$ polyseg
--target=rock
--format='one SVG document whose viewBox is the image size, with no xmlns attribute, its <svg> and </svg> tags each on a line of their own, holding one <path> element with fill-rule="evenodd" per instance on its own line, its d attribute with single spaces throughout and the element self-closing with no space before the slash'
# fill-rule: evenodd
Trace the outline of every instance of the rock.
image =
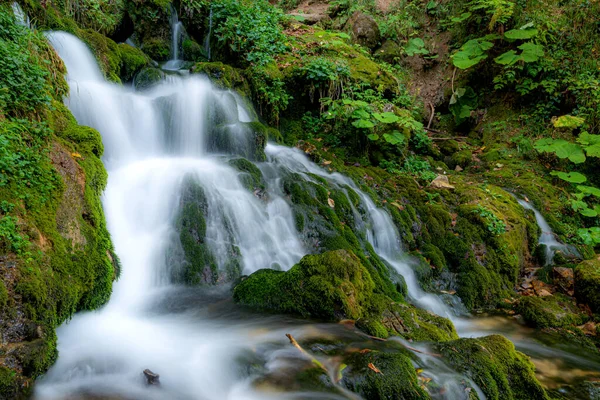
<svg viewBox="0 0 600 400">
<path fill-rule="evenodd" d="M 143 373 L 147 380 L 148 385 L 158 385 L 160 384 L 159 379 L 160 376 L 157 374 L 148 369 L 144 369 Z"/>
<path fill-rule="evenodd" d="M 597 324 L 591 321 L 590 321 L 585 324 L 579 327 L 583 332 L 587 335 L 595 336 L 597 333 Z"/>
<path fill-rule="evenodd" d="M 457 172 L 461 172 L 463 171 L 463 167 L 462 169 L 459 165 L 456 165 L 455 170 Z"/>
<path fill-rule="evenodd" d="M 449 182 L 448 177 L 445 175 L 438 175 L 430 184 L 431 187 L 439 189 L 454 189 L 454 186 L 450 185 Z"/>
<path fill-rule="evenodd" d="M 347 26 L 351 27 L 352 31 L 352 38 L 354 42 L 373 50 L 378 44 L 380 40 L 380 32 L 377 23 L 372 16 L 356 11 L 349 20 Z"/>
<path fill-rule="evenodd" d="M 375 58 L 386 62 L 390 64 L 394 64 L 396 60 L 401 58 L 403 55 L 403 49 L 397 44 L 391 40 L 386 40 L 381 47 L 377 49 L 374 53 Z"/>
<path fill-rule="evenodd" d="M 572 295 L 574 286 L 574 271 L 572 268 L 560 267 L 554 267 L 553 272 L 554 284 L 561 288 L 563 292 L 567 293 Z"/>
<path fill-rule="evenodd" d="M 552 293 L 546 289 L 542 289 L 538 292 L 538 296 L 543 297 L 552 296 Z"/>
<path fill-rule="evenodd" d="M 578 301 L 588 305 L 593 312 L 600 313 L 600 260 L 596 259 L 597 260 L 588 260 L 581 263 L 575 268 L 574 279 L 574 294 Z"/>
<path fill-rule="evenodd" d="M 297 13 L 293 12 L 295 13 L 289 13 L 288 15 L 307 25 L 314 25 L 318 23 L 328 16 L 324 14 L 315 13 L 309 14 Z"/>
</svg>

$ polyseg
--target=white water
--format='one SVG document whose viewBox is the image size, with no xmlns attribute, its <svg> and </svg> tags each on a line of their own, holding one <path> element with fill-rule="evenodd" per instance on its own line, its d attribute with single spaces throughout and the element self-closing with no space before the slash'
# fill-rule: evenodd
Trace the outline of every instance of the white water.
<svg viewBox="0 0 600 400">
<path fill-rule="evenodd" d="M 389 214 L 382 209 L 377 207 L 371 198 L 357 187 L 352 180 L 338 173 L 330 174 L 311 162 L 300 150 L 269 144 L 266 149 L 267 155 L 273 163 L 279 164 L 291 172 L 303 173 L 306 180 L 313 180 L 307 173 L 318 175 L 337 185 L 342 187 L 346 186 L 352 188 L 360 197 L 362 201 L 362 206 L 365 210 L 364 216 L 355 210 L 356 219 L 360 222 L 355 230 L 366 232 L 367 238 L 377 254 L 391 266 L 397 273 L 403 277 L 406 283 L 410 299 L 419 307 L 448 318 L 454 319 L 454 313 L 438 296 L 428 293 L 422 290 L 414 272 L 410 265 L 411 260 L 403 253 L 399 234 Z"/>
<path fill-rule="evenodd" d="M 541 213 L 529 202 L 523 199 L 517 198 L 518 203 L 527 210 L 533 211 L 537 223 L 541 231 L 541 233 L 538 244 L 546 246 L 545 250 L 546 254 L 545 255 L 546 265 L 552 264 L 554 255 L 558 251 L 566 255 L 576 255 L 576 250 L 569 246 L 564 244 L 558 240 L 556 235 L 551 228 Z"/>
<path fill-rule="evenodd" d="M 179 70 L 183 62 L 180 55 L 181 47 L 181 40 L 185 34 L 185 30 L 183 26 L 182 22 L 179 21 L 177 12 L 175 8 L 171 5 L 170 9 L 171 15 L 171 20 L 170 22 L 172 34 L 171 45 L 171 59 L 161 67 L 166 70 L 170 70 L 174 71 Z"/>
<path fill-rule="evenodd" d="M 205 39 L 204 46 L 207 59 L 209 62 L 211 59 L 211 42 L 210 44 L 212 32 L 213 18 L 213 13 L 212 6 L 209 13 L 209 27 L 207 35 Z"/>
<path fill-rule="evenodd" d="M 19 4 L 15 1 L 16 2 L 13 2 L 11 6 L 17 22 L 21 25 L 26 27 L 29 28 L 31 27 L 31 23 L 29 18 L 25 13 Z"/>
</svg>

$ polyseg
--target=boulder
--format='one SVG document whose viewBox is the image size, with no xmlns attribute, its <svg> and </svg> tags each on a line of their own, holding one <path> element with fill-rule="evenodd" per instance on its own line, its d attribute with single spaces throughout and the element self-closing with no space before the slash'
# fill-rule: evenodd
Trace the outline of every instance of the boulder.
<svg viewBox="0 0 600 400">
<path fill-rule="evenodd" d="M 352 38 L 354 42 L 371 49 L 375 49 L 378 44 L 379 44 L 381 36 L 377 23 L 372 16 L 356 11 L 348 21 L 347 26 L 352 32 Z"/>
<path fill-rule="evenodd" d="M 575 296 L 578 301 L 588 305 L 593 312 L 600 313 L 600 262 L 599 258 L 594 260 L 588 260 L 581 263 L 575 268 L 574 279 L 574 288 Z"/>
<path fill-rule="evenodd" d="M 438 189 L 454 189 L 454 186 L 450 185 L 448 177 L 445 175 L 438 175 L 430 184 L 431 187 Z"/>
<path fill-rule="evenodd" d="M 572 268 L 562 267 L 553 267 L 553 276 L 554 284 L 560 288 L 563 292 L 573 296 L 574 278 L 574 271 Z"/>
</svg>

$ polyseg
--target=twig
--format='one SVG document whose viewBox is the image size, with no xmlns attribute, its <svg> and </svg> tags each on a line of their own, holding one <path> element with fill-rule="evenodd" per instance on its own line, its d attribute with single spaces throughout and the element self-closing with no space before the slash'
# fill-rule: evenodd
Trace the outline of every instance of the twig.
<svg viewBox="0 0 600 400">
<path fill-rule="evenodd" d="M 421 354 L 424 354 L 435 357 L 442 357 L 442 355 L 441 354 L 431 353 L 425 352 L 412 347 L 404 344 L 405 347 L 410 350 Z"/>
<path fill-rule="evenodd" d="M 434 105 L 431 103 L 429 103 L 429 104 L 431 108 L 431 114 L 428 122 L 427 129 L 429 129 L 432 123 L 434 116 L 435 112 Z"/>
<path fill-rule="evenodd" d="M 299 350 L 300 352 L 311 360 L 313 364 L 322 369 L 327 373 L 329 373 L 329 372 L 325 366 L 313 356 L 311 355 L 301 347 L 293 337 L 291 334 L 286 334 L 291 344 Z"/>
<path fill-rule="evenodd" d="M 442 138 L 438 138 L 432 137 L 434 138 L 429 138 L 433 141 L 439 141 L 456 140 L 464 140 L 469 138 L 467 137 L 452 137 Z"/>
<path fill-rule="evenodd" d="M 440 134 L 446 133 L 438 130 L 432 129 L 431 129 L 428 127 L 424 127 L 424 129 L 430 132 Z"/>
<path fill-rule="evenodd" d="M 454 94 L 455 92 L 454 87 L 454 83 L 456 72 L 456 66 L 453 71 L 451 83 L 452 93 Z"/>
</svg>

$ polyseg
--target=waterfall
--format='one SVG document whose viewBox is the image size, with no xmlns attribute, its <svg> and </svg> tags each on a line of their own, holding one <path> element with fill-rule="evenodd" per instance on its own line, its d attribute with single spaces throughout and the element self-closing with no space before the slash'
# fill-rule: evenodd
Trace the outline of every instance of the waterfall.
<svg viewBox="0 0 600 400">
<path fill-rule="evenodd" d="M 205 39 L 204 46 L 207 59 L 209 62 L 211 59 L 211 40 L 213 21 L 213 10 L 211 5 L 209 13 L 209 24 L 208 31 L 207 35 Z"/>
<path fill-rule="evenodd" d="M 28 16 L 23 10 L 17 2 L 16 1 L 12 3 L 12 9 L 18 23 L 19 24 L 28 28 L 30 28 L 31 24 L 30 20 Z"/>
<path fill-rule="evenodd" d="M 182 22 L 179 21 L 177 11 L 171 3 L 170 8 L 171 17 L 170 20 L 170 24 L 172 37 L 171 42 L 171 60 L 170 60 L 162 66 L 163 69 L 168 70 L 179 70 L 183 63 L 183 61 L 180 54 L 181 50 L 181 39 L 185 34 L 185 30 L 183 26 Z"/>
<path fill-rule="evenodd" d="M 525 209 L 533 211 L 537 224 L 541 230 L 541 234 L 539 240 L 539 245 L 545 245 L 545 266 L 552 264 L 554 256 L 557 251 L 561 252 L 565 255 L 578 255 L 577 250 L 571 246 L 564 244 L 558 240 L 556 235 L 551 228 L 541 213 L 529 202 L 519 198 L 517 198 L 518 203 Z"/>
<path fill-rule="evenodd" d="M 109 178 L 103 201 L 107 224 L 122 265 L 122 273 L 108 304 L 99 311 L 79 314 L 57 329 L 59 357 L 56 363 L 36 386 L 36 397 L 45 400 L 69 398 L 87 394 L 120 398 L 173 399 L 261 399 L 272 397 L 251 387 L 255 374 L 248 372 L 252 367 L 240 367 L 240 360 L 261 357 L 268 369 L 284 365 L 285 353 L 273 349 L 273 342 L 285 347 L 285 332 L 300 332 L 297 325 L 281 325 L 281 318 L 222 319 L 232 312 L 217 300 L 230 298 L 226 288 L 198 290 L 183 288 L 173 281 L 173 239 L 178 237 L 176 223 L 186 182 L 190 179 L 202 188 L 206 209 L 206 244 L 221 271 L 234 256 L 238 257 L 242 274 L 249 274 L 261 268 L 289 269 L 307 253 L 296 229 L 294 215 L 281 187 L 281 176 L 291 171 L 311 180 L 313 174 L 341 187 L 349 187 L 360 195 L 362 213 L 356 210 L 356 230 L 362 232 L 378 254 L 406 281 L 410 299 L 419 306 L 445 316 L 451 316 L 449 308 L 438 297 L 422 291 L 401 247 L 399 235 L 390 217 L 349 179 L 337 173 L 329 174 L 310 161 L 298 150 L 268 144 L 266 150 L 268 161 L 256 164 L 263 170 L 272 169 L 265 198 L 261 198 L 243 185 L 241 172 L 229 165 L 239 154 L 248 154 L 254 143 L 247 126 L 251 118 L 239 96 L 229 91 L 215 89 L 204 76 L 170 76 L 153 87 L 139 93 L 106 81 L 89 49 L 77 38 L 65 32 L 52 32 L 46 35 L 67 66 L 70 95 L 65 101 L 79 123 L 96 128 L 102 135 L 105 148 L 103 159 Z M 161 386 L 157 388 L 144 385 L 141 373 L 147 367 L 161 374 Z M 214 135 L 228 134 L 228 146 L 220 146 Z M 264 329 L 275 324 L 278 328 Z"/>
</svg>

